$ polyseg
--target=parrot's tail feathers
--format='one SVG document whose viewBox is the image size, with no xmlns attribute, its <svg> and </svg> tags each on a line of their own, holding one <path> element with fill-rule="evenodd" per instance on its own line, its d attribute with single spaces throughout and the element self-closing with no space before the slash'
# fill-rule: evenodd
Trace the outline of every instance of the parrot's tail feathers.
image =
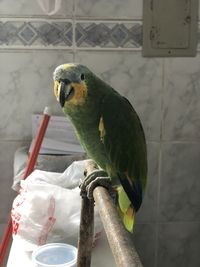
<svg viewBox="0 0 200 267">
<path fill-rule="evenodd" d="M 126 212 L 125 213 L 121 211 L 119 207 L 118 208 L 120 216 L 122 219 L 124 226 L 128 232 L 133 233 L 133 231 L 135 223 L 135 213 L 134 209 L 130 206 Z"/>
<path fill-rule="evenodd" d="M 133 233 L 133 230 L 135 222 L 135 213 L 134 209 L 130 206 L 127 211 L 127 212 L 123 214 L 123 222 L 125 227 L 129 232 Z"/>
<path fill-rule="evenodd" d="M 124 189 L 135 210 L 137 212 L 139 209 L 141 205 L 142 201 L 142 188 L 139 180 L 137 179 L 133 180 L 135 181 L 131 183 L 130 180 L 130 178 L 128 178 L 127 174 L 121 174 L 118 176 L 122 186 L 123 186 Z"/>
<path fill-rule="evenodd" d="M 122 186 L 121 185 L 117 187 L 118 197 L 118 207 L 119 213 L 122 219 L 123 223 L 125 227 L 129 232 L 133 232 L 133 229 L 135 221 L 135 210 L 132 204 Z"/>
</svg>

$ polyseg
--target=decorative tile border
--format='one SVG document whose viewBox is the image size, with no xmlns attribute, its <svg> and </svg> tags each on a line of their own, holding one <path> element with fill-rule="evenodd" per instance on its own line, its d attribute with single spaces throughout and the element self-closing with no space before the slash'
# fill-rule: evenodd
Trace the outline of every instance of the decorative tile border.
<svg viewBox="0 0 200 267">
<path fill-rule="evenodd" d="M 78 48 L 137 48 L 141 47 L 142 43 L 142 24 L 138 22 L 132 23 L 124 23 L 102 22 L 98 23 L 90 22 L 85 23 L 85 22 L 79 23 L 76 24 L 75 31 L 75 36 L 76 44 Z"/>
<path fill-rule="evenodd" d="M 25 20 L 21 19 L 15 20 L 4 20 L 0 20 L 0 49 L 13 49 L 11 48 L 20 49 L 28 48 L 32 49 L 43 48 L 59 49 L 57 48 L 66 49 L 122 49 L 137 49 L 141 48 L 142 42 L 142 26 L 141 22 L 127 22 L 105 21 L 101 22 L 95 21 L 78 21 L 74 23 L 74 31 L 73 28 L 73 22 L 70 20 L 66 21 L 58 20 Z"/>
<path fill-rule="evenodd" d="M 73 33 L 72 24 L 71 22 L 64 22 L 56 21 L 52 22 L 40 21 L 5 21 L 7 22 L 0 21 L 0 48 L 5 46 L 9 48 L 16 47 L 30 47 L 34 48 L 39 46 L 42 47 L 52 46 L 56 48 L 58 46 L 64 46 L 68 47 L 72 46 Z"/>
</svg>

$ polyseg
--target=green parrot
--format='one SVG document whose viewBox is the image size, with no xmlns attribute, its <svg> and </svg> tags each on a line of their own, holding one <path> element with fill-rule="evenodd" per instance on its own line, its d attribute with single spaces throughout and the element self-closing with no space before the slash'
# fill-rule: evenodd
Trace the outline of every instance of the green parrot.
<svg viewBox="0 0 200 267">
<path fill-rule="evenodd" d="M 95 175 L 91 175 L 89 180 L 86 181 L 86 185 L 94 183 L 105 185 L 106 181 L 110 181 L 115 186 L 117 194 L 117 206 L 125 227 L 128 231 L 133 232 L 135 214 L 139 209 L 141 205 L 147 180 L 147 156 L 145 136 L 139 117 L 128 100 L 89 70 L 85 65 L 71 63 L 61 65 L 56 68 L 54 72 L 54 93 L 62 108 L 64 114 L 68 116 L 75 128 L 76 133 L 79 140 L 89 157 L 95 161 L 107 175 L 104 175 L 101 171 Z M 89 188 L 94 188 L 94 184 Z"/>
</svg>

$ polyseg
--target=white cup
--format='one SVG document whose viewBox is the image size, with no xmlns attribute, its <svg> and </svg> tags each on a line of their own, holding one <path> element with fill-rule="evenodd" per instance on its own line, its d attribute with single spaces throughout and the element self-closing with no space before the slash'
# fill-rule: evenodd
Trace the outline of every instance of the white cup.
<svg viewBox="0 0 200 267">
<path fill-rule="evenodd" d="M 33 253 L 32 256 L 32 260 L 35 264 L 38 267 L 76 267 L 77 257 L 77 248 L 71 245 L 62 243 L 52 243 L 38 247 Z"/>
</svg>

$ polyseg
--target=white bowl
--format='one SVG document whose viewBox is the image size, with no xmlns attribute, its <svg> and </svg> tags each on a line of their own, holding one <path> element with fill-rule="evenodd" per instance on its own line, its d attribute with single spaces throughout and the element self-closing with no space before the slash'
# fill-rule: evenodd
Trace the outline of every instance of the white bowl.
<svg viewBox="0 0 200 267">
<path fill-rule="evenodd" d="M 71 245 L 62 243 L 52 243 L 38 247 L 33 253 L 32 256 L 32 261 L 39 267 L 74 267 L 76 266 L 77 256 L 77 248 Z"/>
</svg>

